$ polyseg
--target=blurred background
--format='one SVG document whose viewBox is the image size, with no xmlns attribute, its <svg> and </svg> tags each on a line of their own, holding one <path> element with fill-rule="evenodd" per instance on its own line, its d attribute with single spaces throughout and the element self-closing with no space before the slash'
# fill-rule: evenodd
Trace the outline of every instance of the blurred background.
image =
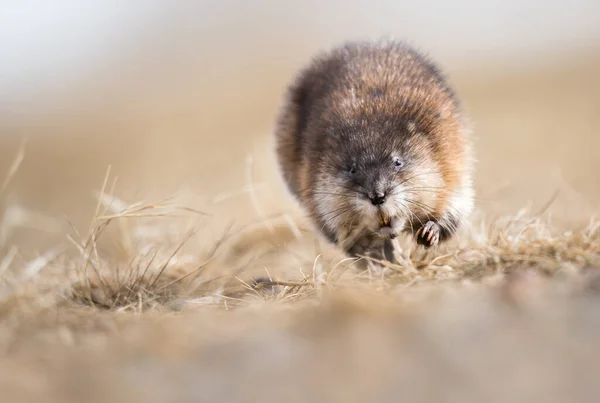
<svg viewBox="0 0 600 403">
<path fill-rule="evenodd" d="M 47 216 L 48 220 L 35 220 L 37 228 L 25 228 L 16 239 L 42 247 L 61 231 L 65 215 L 78 226 L 89 222 L 96 203 L 93 193 L 100 189 L 108 166 L 118 179 L 115 193 L 129 202 L 168 196 L 183 188 L 198 194 L 198 204 L 219 213 L 226 220 L 256 220 L 257 202 L 263 215 L 277 214 L 297 208 L 281 183 L 273 155 L 272 130 L 287 85 L 298 71 L 314 54 L 348 40 L 386 37 L 406 38 L 428 53 L 446 70 L 474 120 L 478 161 L 477 177 L 478 207 L 487 214 L 512 213 L 522 207 L 541 208 L 559 188 L 559 195 L 553 205 L 556 220 L 570 227 L 586 221 L 600 203 L 599 159 L 600 87 L 600 2 L 594 0 L 550 1 L 495 0 L 480 2 L 470 0 L 446 1 L 270 1 L 120 2 L 106 1 L 1 2 L 0 10 L 0 172 L 7 172 L 23 139 L 27 139 L 23 163 L 3 196 L 4 211 L 11 211 L 14 226 L 31 227 L 11 205 Z M 253 201 L 244 193 L 251 182 L 258 199 Z"/>
</svg>

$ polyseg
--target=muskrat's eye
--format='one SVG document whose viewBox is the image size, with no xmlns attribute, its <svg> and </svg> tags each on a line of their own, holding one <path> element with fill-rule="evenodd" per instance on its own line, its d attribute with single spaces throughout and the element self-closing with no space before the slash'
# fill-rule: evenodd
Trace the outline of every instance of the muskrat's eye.
<svg viewBox="0 0 600 403">
<path fill-rule="evenodd" d="M 394 165 L 398 168 L 400 168 L 404 166 L 404 161 L 399 158 L 394 158 Z"/>
<path fill-rule="evenodd" d="M 357 170 L 355 166 L 354 165 L 349 168 L 349 173 L 351 174 L 355 174 Z"/>
</svg>

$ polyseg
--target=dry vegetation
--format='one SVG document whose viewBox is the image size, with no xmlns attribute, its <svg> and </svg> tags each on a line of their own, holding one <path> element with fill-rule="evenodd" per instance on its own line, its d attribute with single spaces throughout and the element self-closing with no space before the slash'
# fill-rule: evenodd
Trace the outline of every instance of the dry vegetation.
<svg viewBox="0 0 600 403">
<path fill-rule="evenodd" d="M 208 222 L 221 219 L 186 206 L 182 195 L 153 203 L 126 203 L 114 195 L 111 177 L 107 174 L 90 228 L 85 232 L 72 226 L 59 247 L 28 261 L 19 261 L 20 252 L 11 243 L 10 228 L 4 228 L 0 264 L 0 346 L 1 350 L 0 385 L 3 401 L 170 402 L 220 401 L 327 402 L 547 401 L 595 401 L 600 316 L 600 222 L 593 220 L 584 228 L 564 233 L 553 228 L 549 215 L 542 211 L 492 219 L 477 215 L 455 243 L 428 253 L 404 239 L 398 243 L 398 266 L 369 261 L 367 271 L 321 242 L 291 216 L 275 217 L 240 229 L 233 225 L 216 239 L 209 237 Z M 20 153 L 8 174 L 3 190 L 23 159 Z M 4 224 L 11 221 L 8 213 L 4 214 Z"/>
</svg>

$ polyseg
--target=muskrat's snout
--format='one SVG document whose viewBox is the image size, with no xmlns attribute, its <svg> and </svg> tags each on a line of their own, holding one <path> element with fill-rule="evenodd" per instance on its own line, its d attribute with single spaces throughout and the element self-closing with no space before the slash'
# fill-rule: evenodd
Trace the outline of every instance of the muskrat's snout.
<svg viewBox="0 0 600 403">
<path fill-rule="evenodd" d="M 377 191 L 373 191 L 375 192 L 370 192 L 366 195 L 367 197 L 371 202 L 374 206 L 378 206 L 384 204 L 386 200 L 387 196 L 387 192 Z"/>
<path fill-rule="evenodd" d="M 384 178 L 380 177 L 368 186 L 364 186 L 359 194 L 362 201 L 363 212 L 368 220 L 375 220 L 376 227 L 381 228 L 391 228 L 397 220 L 401 218 L 404 214 L 401 210 L 403 204 L 401 195 L 395 187 Z"/>
</svg>

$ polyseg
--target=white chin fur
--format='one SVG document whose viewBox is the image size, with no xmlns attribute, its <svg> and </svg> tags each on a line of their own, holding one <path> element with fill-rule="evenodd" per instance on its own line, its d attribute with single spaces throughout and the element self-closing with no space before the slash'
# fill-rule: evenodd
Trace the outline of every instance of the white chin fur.
<svg viewBox="0 0 600 403">
<path fill-rule="evenodd" d="M 404 224 L 405 220 L 405 214 L 398 206 L 398 196 L 395 196 L 396 200 L 389 198 L 382 206 L 378 207 L 374 206 L 370 201 L 363 198 L 357 198 L 356 203 L 356 207 L 362 218 L 363 216 L 362 223 L 364 226 L 373 230 L 393 232 L 398 233 L 400 229 Z M 387 216 L 392 218 L 391 224 L 391 228 L 380 228 L 378 213 L 381 209 Z"/>
<path fill-rule="evenodd" d="M 380 231 L 398 234 L 404 225 L 406 217 L 406 212 L 402 211 L 400 205 L 403 198 L 398 194 L 387 200 L 383 205 L 378 208 L 367 199 L 358 195 L 350 201 L 348 207 L 349 209 L 348 214 L 331 214 L 340 208 L 339 198 L 333 196 L 329 193 L 332 189 L 316 189 L 319 191 L 315 199 L 318 212 L 320 216 L 325 218 L 325 226 L 337 233 L 345 227 L 356 226 L 375 231 Z M 380 207 L 386 215 L 392 218 L 391 223 L 391 228 L 380 228 L 378 213 Z M 351 221 L 349 217 L 353 217 Z"/>
</svg>

